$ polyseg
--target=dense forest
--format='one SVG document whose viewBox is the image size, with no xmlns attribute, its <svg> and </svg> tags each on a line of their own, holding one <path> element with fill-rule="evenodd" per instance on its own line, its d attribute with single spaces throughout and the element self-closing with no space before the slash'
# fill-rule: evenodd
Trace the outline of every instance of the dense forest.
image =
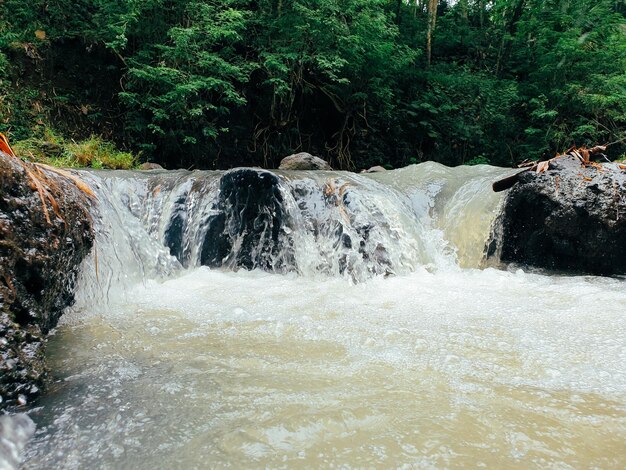
<svg viewBox="0 0 626 470">
<path fill-rule="evenodd" d="M 626 131 L 626 2 L 619 0 L 49 0 L 0 0 L 0 131 L 16 142 L 62 136 L 69 141 L 96 136 L 168 168 L 227 168 L 240 165 L 275 167 L 283 156 L 302 150 L 324 157 L 336 168 L 359 169 L 374 165 L 397 167 L 430 159 L 451 165 L 481 163 L 510 166 L 524 159 L 539 159 L 571 147 L 612 142 L 610 158 L 624 158 Z"/>
</svg>

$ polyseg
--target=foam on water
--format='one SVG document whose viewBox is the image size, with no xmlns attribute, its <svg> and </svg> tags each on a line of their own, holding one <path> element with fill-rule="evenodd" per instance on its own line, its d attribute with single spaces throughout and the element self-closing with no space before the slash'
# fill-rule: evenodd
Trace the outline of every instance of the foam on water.
<svg viewBox="0 0 626 470">
<path fill-rule="evenodd" d="M 95 255 L 85 262 L 76 306 L 65 314 L 47 348 L 57 381 L 32 414 L 39 428 L 27 452 L 26 468 L 442 468 L 458 467 L 525 468 L 626 467 L 626 280 L 537 274 L 516 270 L 479 269 L 486 238 L 500 198 L 488 186 L 507 171 L 488 167 L 451 169 L 432 163 L 367 177 L 339 173 L 281 174 L 280 189 L 288 219 L 280 236 L 290 244 L 292 268 L 285 273 L 201 268 L 196 260 L 207 219 L 213 216 L 220 173 L 182 173 L 163 179 L 120 173 L 89 176 L 101 199 Z M 186 224 L 178 259 L 163 244 L 173 216 Z M 329 192 L 338 196 L 348 182 L 350 193 L 344 198 L 325 199 Z M 345 234 L 363 244 L 337 243 Z"/>
<path fill-rule="evenodd" d="M 411 275 L 351 285 L 340 279 L 317 280 L 257 272 L 228 273 L 199 267 L 176 279 L 136 286 L 132 291 L 132 302 L 86 320 L 76 314 L 67 317 L 49 346 L 61 381 L 42 405 L 40 430 L 29 452 L 27 468 L 58 466 L 66 468 L 103 467 L 163 468 L 336 466 L 435 467 L 457 466 L 620 467 L 626 463 L 622 445 L 626 436 L 626 293 L 624 281 L 587 277 L 557 277 L 492 270 L 462 270 L 432 273 L 421 269 Z"/>
</svg>

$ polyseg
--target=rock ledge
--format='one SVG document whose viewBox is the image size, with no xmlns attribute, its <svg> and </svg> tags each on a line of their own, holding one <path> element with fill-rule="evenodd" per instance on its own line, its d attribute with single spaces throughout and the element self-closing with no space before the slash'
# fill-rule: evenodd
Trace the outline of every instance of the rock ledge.
<svg viewBox="0 0 626 470">
<path fill-rule="evenodd" d="M 71 179 L 48 169 L 28 164 L 0 152 L 0 267 L 0 409 L 25 404 L 37 395 L 44 385 L 47 373 L 44 361 L 43 348 L 45 336 L 56 324 L 64 308 L 73 302 L 73 288 L 79 264 L 91 249 L 93 238 L 90 218 L 87 211 L 88 197 Z"/>
<path fill-rule="evenodd" d="M 552 270 L 601 275 L 613 275 L 626 274 L 626 173 L 619 164 L 588 165 L 584 167 L 576 157 L 565 156 L 551 161 L 548 171 L 537 173 L 530 170 L 519 175 L 518 181 L 510 190 L 503 202 L 502 210 L 494 225 L 487 256 L 506 263 L 515 263 Z"/>
</svg>

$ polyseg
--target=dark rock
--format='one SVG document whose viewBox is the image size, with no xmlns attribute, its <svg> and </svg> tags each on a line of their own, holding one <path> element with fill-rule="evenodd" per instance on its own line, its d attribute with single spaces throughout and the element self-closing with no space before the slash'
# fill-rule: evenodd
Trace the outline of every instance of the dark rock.
<svg viewBox="0 0 626 470">
<path fill-rule="evenodd" d="M 91 220 L 85 206 L 88 197 L 68 179 L 54 172 L 26 164 L 20 164 L 18 159 L 0 153 L 0 267 L 0 407 L 23 404 L 36 396 L 45 384 L 46 370 L 43 354 L 44 336 L 55 326 L 61 313 L 73 300 L 72 292 L 79 264 L 89 251 L 92 244 Z M 57 206 L 44 196 L 46 211 L 39 193 L 35 189 L 31 174 L 47 190 Z"/>
<path fill-rule="evenodd" d="M 332 170 L 331 166 L 327 162 L 320 158 L 305 152 L 300 152 L 283 158 L 279 166 L 279 170 Z"/>
<path fill-rule="evenodd" d="M 141 170 L 161 170 L 165 169 L 159 164 L 150 162 L 145 162 L 140 165 L 138 169 Z"/>
<path fill-rule="evenodd" d="M 251 270 L 257 268 L 269 271 L 283 271 L 294 264 L 290 260 L 289 241 L 284 237 L 285 232 L 286 215 L 283 208 L 283 197 L 280 191 L 278 177 L 270 172 L 243 168 L 224 173 L 220 181 L 219 197 L 215 207 L 216 214 L 209 218 L 207 230 L 201 253 L 201 264 L 213 267 L 225 266 L 234 269 L 241 267 Z"/>
<path fill-rule="evenodd" d="M 31 419 L 25 414 L 18 414 L 16 415 L 10 415 L 0 416 L 0 469 L 7 470 L 17 469 L 21 463 L 22 451 L 29 440 L 35 432 L 35 425 Z"/>
<path fill-rule="evenodd" d="M 186 206 L 188 195 L 188 190 L 178 196 L 174 202 L 172 210 L 172 215 L 166 228 L 164 235 L 164 243 L 170 250 L 170 254 L 178 259 L 184 266 L 188 266 L 188 261 L 185 257 L 184 240 L 185 229 L 187 228 L 187 219 L 188 215 Z"/>
<path fill-rule="evenodd" d="M 578 159 L 571 157 L 562 157 L 551 161 L 549 170 L 538 174 L 530 170 L 520 174 L 517 182 L 505 197 L 501 213 L 495 223 L 487 255 L 506 263 L 513 262 L 553 270 L 604 275 L 626 274 L 626 173 L 614 164 L 583 167 Z"/>
</svg>

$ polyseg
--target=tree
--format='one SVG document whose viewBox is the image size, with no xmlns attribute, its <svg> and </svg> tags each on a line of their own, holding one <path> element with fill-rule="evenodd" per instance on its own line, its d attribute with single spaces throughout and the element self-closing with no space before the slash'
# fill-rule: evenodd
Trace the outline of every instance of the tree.
<svg viewBox="0 0 626 470">
<path fill-rule="evenodd" d="M 427 60 L 427 64 L 429 67 L 431 63 L 432 47 L 432 38 L 435 29 L 437 17 L 437 10 L 438 0 L 428 0 L 428 18 L 427 33 L 426 54 Z"/>
<path fill-rule="evenodd" d="M 303 150 L 325 157 L 337 168 L 353 169 L 378 164 L 393 166 L 429 159 L 451 164 L 481 161 L 504 164 L 555 153 L 573 145 L 596 144 L 623 139 L 626 126 L 626 53 L 624 3 L 613 0 L 438 0 L 58 0 L 0 1 L 0 131 L 19 139 L 42 134 L 49 126 L 76 139 L 101 134 L 168 166 L 227 167 L 238 165 L 275 166 L 284 155 Z M 613 158 L 626 151 L 624 143 L 610 147 Z"/>
<path fill-rule="evenodd" d="M 245 105 L 246 100 L 241 91 L 241 85 L 247 81 L 252 64 L 241 55 L 237 49 L 242 42 L 249 15 L 247 11 L 238 8 L 237 2 L 191 1 L 186 6 L 181 20 L 169 28 L 165 37 L 155 43 L 148 43 L 127 58 L 128 67 L 125 80 L 125 90 L 120 93 L 121 100 L 130 109 L 129 130 L 134 137 L 137 146 L 164 159 L 169 154 L 187 155 L 176 163 L 189 162 L 215 154 L 216 142 L 220 134 L 228 132 L 228 115 L 235 108 Z"/>
</svg>

